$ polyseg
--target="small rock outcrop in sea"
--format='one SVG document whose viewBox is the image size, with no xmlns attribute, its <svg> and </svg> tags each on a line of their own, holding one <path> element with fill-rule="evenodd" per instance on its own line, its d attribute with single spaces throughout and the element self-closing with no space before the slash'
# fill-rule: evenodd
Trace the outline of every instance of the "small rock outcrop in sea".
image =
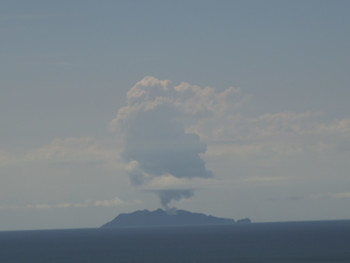
<svg viewBox="0 0 350 263">
<path fill-rule="evenodd" d="M 251 223 L 251 220 L 248 218 L 245 218 L 237 220 L 237 223 Z"/>
<path fill-rule="evenodd" d="M 170 214 L 165 211 L 161 209 L 154 210 L 156 211 L 142 210 L 136 211 L 131 213 L 121 214 L 111 221 L 103 225 L 102 228 L 125 227 L 132 227 L 155 226 L 163 226 L 196 225 L 202 225 L 225 224 L 232 224 L 236 222 L 232 219 L 215 217 L 210 215 L 206 215 L 201 213 L 193 213 L 188 211 L 182 210 L 176 210 L 176 212 Z M 244 219 L 244 223 L 248 223 L 249 219 Z"/>
</svg>

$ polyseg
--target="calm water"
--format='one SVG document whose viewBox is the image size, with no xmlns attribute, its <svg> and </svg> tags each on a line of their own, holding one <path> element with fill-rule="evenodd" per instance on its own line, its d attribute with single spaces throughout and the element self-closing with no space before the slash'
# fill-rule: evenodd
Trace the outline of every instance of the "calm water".
<svg viewBox="0 0 350 263">
<path fill-rule="evenodd" d="M 53 230 L 33 231 L 20 231 L 0 232 L 0 262 L 10 263 L 15 262 L 37 263 L 44 262 L 94 262 L 98 263 L 111 262 L 163 262 L 253 262 L 350 262 L 350 221 L 330 221 L 326 222 L 271 223 L 260 223 L 225 226 L 154 228 L 102 229 Z"/>
</svg>

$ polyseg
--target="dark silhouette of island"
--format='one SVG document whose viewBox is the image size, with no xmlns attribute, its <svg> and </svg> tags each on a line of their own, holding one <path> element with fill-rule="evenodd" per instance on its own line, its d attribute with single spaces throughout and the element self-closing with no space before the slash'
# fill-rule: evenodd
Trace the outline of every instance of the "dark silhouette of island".
<svg viewBox="0 0 350 263">
<path fill-rule="evenodd" d="M 173 213 L 168 213 L 162 209 L 158 209 L 154 211 L 145 210 L 141 210 L 130 213 L 121 214 L 111 221 L 101 226 L 103 228 L 128 227 L 160 226 L 179 226 L 194 225 L 233 224 L 235 223 L 234 219 L 222 218 L 215 217 L 210 215 L 206 215 L 201 213 L 193 213 L 188 211 L 182 210 L 177 210 Z M 247 218 L 236 221 L 242 223 L 250 223 L 250 220 Z"/>
</svg>

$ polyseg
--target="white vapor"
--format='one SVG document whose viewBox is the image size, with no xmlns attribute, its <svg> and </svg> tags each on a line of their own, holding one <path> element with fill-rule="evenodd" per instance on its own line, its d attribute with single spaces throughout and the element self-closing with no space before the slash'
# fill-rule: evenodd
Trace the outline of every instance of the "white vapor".
<svg viewBox="0 0 350 263">
<path fill-rule="evenodd" d="M 122 158 L 128 164 L 126 169 L 132 184 L 145 186 L 156 177 L 179 178 L 213 178 L 213 173 L 206 169 L 205 162 L 200 155 L 206 153 L 206 144 L 201 141 L 199 134 L 186 128 L 196 123 L 199 117 L 209 116 L 214 112 L 222 113 L 226 111 L 229 104 L 225 101 L 234 97 L 241 92 L 236 88 L 230 88 L 222 93 L 218 93 L 210 87 L 202 88 L 185 83 L 175 86 L 171 85 L 170 81 L 157 79 L 153 77 L 145 77 L 127 92 L 127 106 L 120 108 L 116 117 L 110 124 L 111 129 L 117 130 L 123 134 L 123 147 Z M 170 198 L 166 203 L 160 194 L 160 197 L 163 207 L 172 200 L 178 200 L 179 196 L 189 198 L 193 193 L 184 195 L 185 189 L 172 190 L 170 195 L 166 196 Z"/>
</svg>

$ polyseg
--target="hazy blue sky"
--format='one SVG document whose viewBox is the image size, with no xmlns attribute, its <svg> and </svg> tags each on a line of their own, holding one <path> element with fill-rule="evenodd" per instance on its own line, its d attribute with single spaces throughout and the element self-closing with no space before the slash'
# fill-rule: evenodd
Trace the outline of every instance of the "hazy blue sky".
<svg viewBox="0 0 350 263">
<path fill-rule="evenodd" d="M 155 209 L 161 206 L 160 198 L 170 193 L 162 207 L 173 207 L 233 218 L 249 217 L 254 221 L 317 220 L 350 218 L 350 32 L 349 1 L 107 1 L 2 1 L 0 11 L 0 216 L 0 230 L 17 229 L 92 227 L 100 226 L 120 213 L 141 209 Z"/>
</svg>

